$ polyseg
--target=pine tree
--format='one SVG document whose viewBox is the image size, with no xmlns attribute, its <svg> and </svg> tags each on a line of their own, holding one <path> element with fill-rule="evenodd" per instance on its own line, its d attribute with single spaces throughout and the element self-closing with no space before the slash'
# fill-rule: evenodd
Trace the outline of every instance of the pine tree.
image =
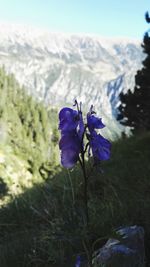
<svg viewBox="0 0 150 267">
<path fill-rule="evenodd" d="M 27 161 L 31 166 L 30 170 L 32 173 L 41 171 L 47 163 L 54 163 L 55 155 L 55 149 L 54 145 L 56 144 L 51 137 L 54 126 L 55 128 L 56 122 L 57 114 L 56 110 L 50 110 L 42 103 L 38 101 L 31 96 L 27 94 L 25 88 L 21 88 L 19 84 L 13 75 L 9 75 L 6 73 L 4 68 L 0 68 L 0 145 L 4 145 L 6 144 L 11 147 L 12 151 L 18 156 L 22 158 Z M 49 151 L 53 151 L 50 155 Z"/>
<path fill-rule="evenodd" d="M 143 51 L 146 55 L 146 56 L 143 62 L 143 67 L 142 69 L 137 71 L 137 73 L 135 77 L 135 86 L 133 94 L 130 90 L 125 94 L 121 93 L 120 96 L 121 103 L 119 107 L 120 114 L 118 115 L 118 119 L 122 125 L 133 127 L 132 128 L 132 130 L 135 134 L 135 132 L 139 132 L 147 130 L 150 130 L 150 38 L 148 30 L 144 35 L 142 47 Z M 150 24 L 150 20 L 148 12 L 146 12 L 145 17 L 146 21 Z"/>
</svg>

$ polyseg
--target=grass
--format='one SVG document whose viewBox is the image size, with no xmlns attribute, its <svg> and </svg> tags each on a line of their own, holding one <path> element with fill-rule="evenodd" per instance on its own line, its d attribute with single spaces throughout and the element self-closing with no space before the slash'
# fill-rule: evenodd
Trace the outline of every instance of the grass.
<svg viewBox="0 0 150 267">
<path fill-rule="evenodd" d="M 45 182 L 27 190 L 22 194 L 12 200 L 12 202 L 0 209 L 0 266 L 5 267 L 35 267 L 74 266 L 75 259 L 78 254 L 85 254 L 84 243 L 86 235 L 84 226 L 85 220 L 83 201 L 83 190 L 82 175 L 80 168 L 76 167 L 72 172 L 62 170 L 53 177 Z M 144 227 L 145 231 L 145 239 L 147 258 L 148 263 L 148 251 L 150 247 L 150 163 L 150 132 L 143 135 L 120 140 L 114 143 L 112 147 L 112 156 L 110 161 L 102 163 L 101 168 L 98 167 L 91 170 L 92 163 L 87 164 L 89 176 L 89 204 L 90 222 L 88 236 L 90 245 L 95 249 L 102 246 L 108 237 L 112 235 L 114 229 L 123 225 L 140 225 Z"/>
</svg>

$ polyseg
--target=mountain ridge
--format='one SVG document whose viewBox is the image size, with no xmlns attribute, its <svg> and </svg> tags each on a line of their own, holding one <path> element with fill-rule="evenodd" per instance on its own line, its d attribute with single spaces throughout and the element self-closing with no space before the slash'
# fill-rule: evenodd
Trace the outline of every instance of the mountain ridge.
<svg viewBox="0 0 150 267">
<path fill-rule="evenodd" d="M 111 132 L 114 128 L 119 129 L 114 117 L 119 100 L 118 96 L 121 91 L 126 92 L 130 87 L 133 91 L 134 85 L 134 77 L 137 71 L 141 66 L 143 55 L 140 42 L 136 40 L 130 41 L 127 39 L 113 39 L 78 34 L 58 34 L 34 28 L 11 25 L 0 26 L 0 66 L 4 65 L 8 73 L 13 73 L 21 85 L 23 85 L 27 88 L 28 92 L 47 105 L 49 104 L 60 107 L 64 105 L 71 105 L 76 98 L 84 103 L 88 107 L 93 103 L 98 112 L 108 124 Z M 114 119 L 115 127 L 109 125 Z"/>
</svg>

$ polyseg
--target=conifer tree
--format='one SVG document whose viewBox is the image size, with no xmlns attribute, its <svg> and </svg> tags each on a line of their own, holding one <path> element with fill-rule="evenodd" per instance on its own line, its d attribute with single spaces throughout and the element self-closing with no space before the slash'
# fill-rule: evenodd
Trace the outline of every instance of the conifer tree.
<svg viewBox="0 0 150 267">
<path fill-rule="evenodd" d="M 135 132 L 139 132 L 147 130 L 150 130 L 150 35 L 148 30 L 144 35 L 142 47 L 143 51 L 146 55 L 146 56 L 143 62 L 143 67 L 142 69 L 137 71 L 137 73 L 135 77 L 135 86 L 133 94 L 130 90 L 125 94 L 121 93 L 120 96 L 121 103 L 119 107 L 120 114 L 118 115 L 118 119 L 123 125 L 132 127 L 132 130 L 135 134 Z M 145 17 L 146 21 L 150 24 L 150 18 L 148 12 L 146 12 Z"/>
<path fill-rule="evenodd" d="M 55 143 L 52 139 L 52 133 L 53 129 L 56 124 L 57 112 L 53 110 L 49 110 L 44 104 L 38 101 L 33 97 L 27 94 L 25 88 L 21 88 L 19 84 L 13 75 L 8 75 L 4 68 L 0 68 L 0 145 L 5 145 L 9 146 L 16 155 L 22 158 L 28 162 L 31 166 L 30 170 L 32 173 L 37 172 L 42 170 L 47 162 L 54 163 L 55 153 L 54 147 Z M 48 153 L 53 149 L 52 154 Z"/>
</svg>

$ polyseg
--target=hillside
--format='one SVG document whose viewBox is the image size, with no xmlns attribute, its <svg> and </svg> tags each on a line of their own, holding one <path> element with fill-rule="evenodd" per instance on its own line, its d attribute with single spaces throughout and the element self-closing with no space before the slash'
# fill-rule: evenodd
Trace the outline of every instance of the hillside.
<svg viewBox="0 0 150 267">
<path fill-rule="evenodd" d="M 84 236 L 84 217 L 83 208 L 81 204 L 82 198 L 82 175 L 77 166 L 73 171 L 69 173 L 63 170 L 47 182 L 28 190 L 17 198 L 9 205 L 0 211 L 0 230 L 1 235 L 0 242 L 0 259 L 3 267 L 20 267 L 20 263 L 25 267 L 36 266 L 40 267 L 47 266 L 67 266 L 69 267 L 74 266 L 76 255 L 84 253 L 84 249 L 82 243 Z M 143 226 L 145 230 L 146 261 L 148 266 L 150 242 L 150 231 L 149 227 L 150 221 L 150 214 L 149 210 L 150 202 L 149 192 L 150 184 L 150 167 L 149 163 L 150 155 L 150 133 L 144 135 L 118 141 L 112 144 L 112 156 L 109 162 L 102 164 L 102 172 L 98 169 L 94 169 L 90 177 L 89 184 L 90 232 L 93 241 L 98 240 L 96 248 L 102 246 L 109 237 L 112 236 L 113 229 L 122 225 L 133 225 L 135 224 Z"/>
<path fill-rule="evenodd" d="M 58 135 L 56 131 L 57 126 L 56 123 L 57 112 L 49 107 L 49 111 L 43 104 L 36 100 L 31 96 L 28 95 L 25 88 L 21 88 L 13 75 L 7 75 L 3 67 L 0 71 L 0 198 L 3 197 L 3 190 L 5 196 L 5 191 L 8 185 L 13 185 L 9 189 L 9 195 L 14 195 L 21 192 L 27 187 L 31 187 L 33 183 L 42 181 L 42 178 L 46 179 L 47 176 L 54 167 L 57 160 L 57 153 L 55 149 L 55 145 L 57 141 Z"/>
</svg>

